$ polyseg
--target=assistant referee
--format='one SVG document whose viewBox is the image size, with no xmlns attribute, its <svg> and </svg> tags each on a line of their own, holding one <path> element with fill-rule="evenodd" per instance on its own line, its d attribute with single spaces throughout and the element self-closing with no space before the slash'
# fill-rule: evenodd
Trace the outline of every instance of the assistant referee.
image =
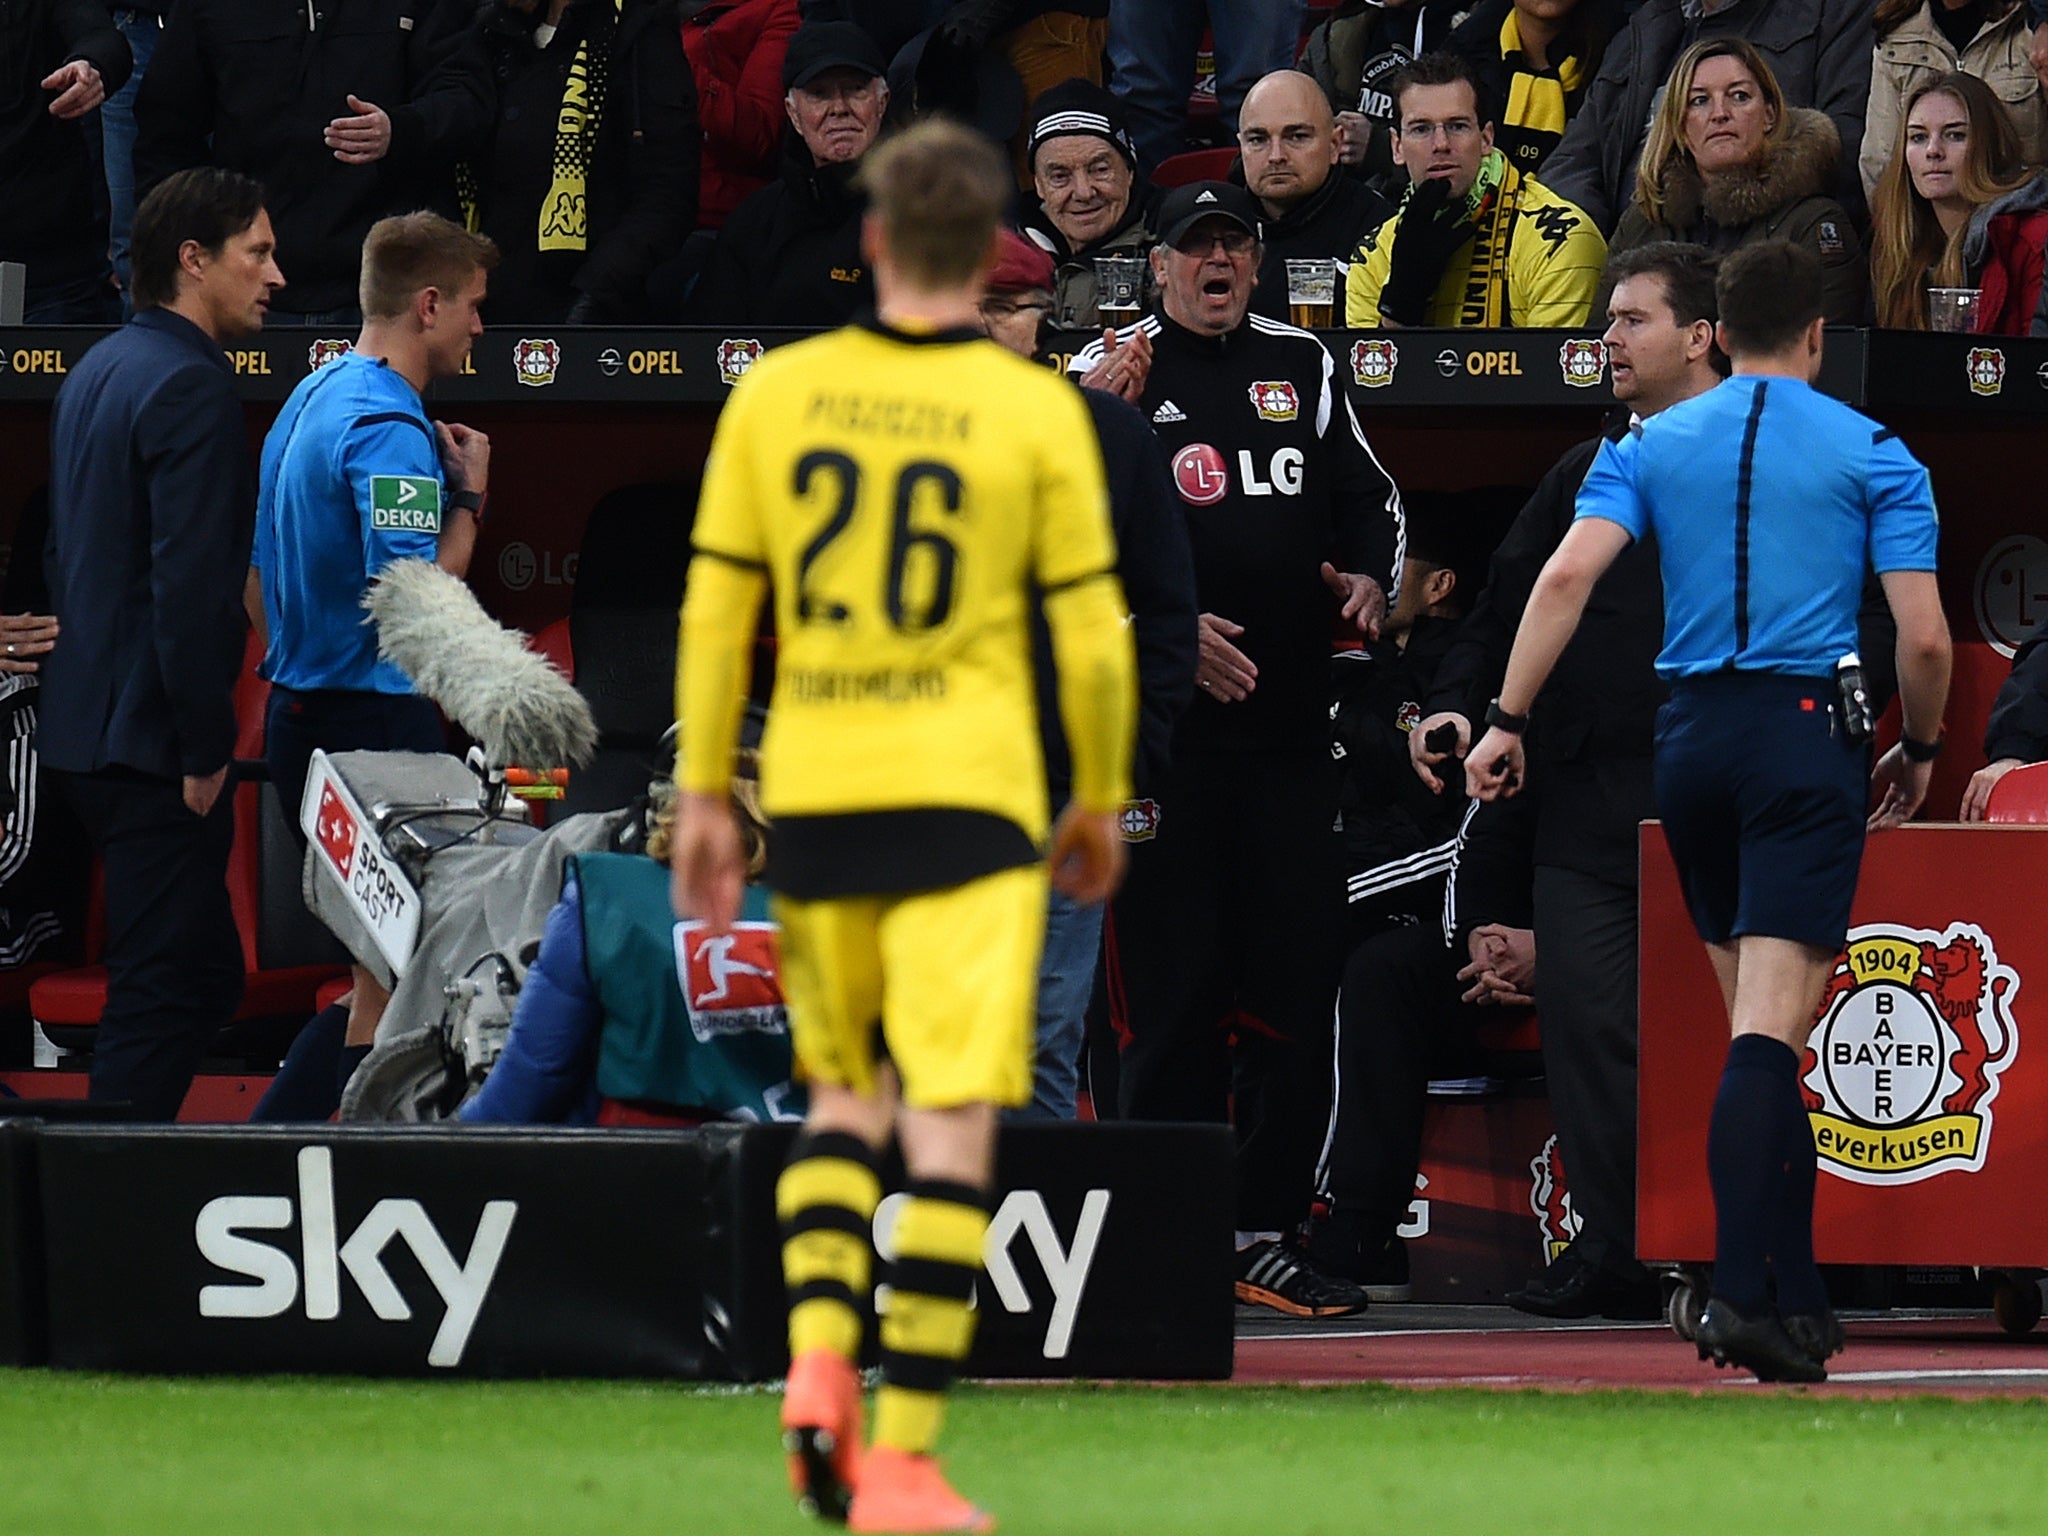
<svg viewBox="0 0 2048 1536">
<path fill-rule="evenodd" d="M 1699 1326 L 1700 1355 L 1747 1367 L 1762 1379 L 1819 1380 L 1843 1340 L 1812 1253 L 1815 1150 L 1797 1073 L 1824 982 L 1846 935 L 1865 834 L 1867 739 L 1836 672 L 1856 646 L 1856 618 L 1865 565 L 1877 571 L 1896 622 L 1903 737 L 1874 768 L 1884 798 L 1866 826 L 1878 830 L 1911 817 L 1926 793 L 1948 682 L 1951 648 L 1934 576 L 1938 524 L 1927 473 L 1891 432 L 1812 388 L 1822 357 L 1823 276 L 1817 259 L 1801 246 L 1767 241 L 1729 256 L 1718 275 L 1719 338 L 1735 376 L 1706 394 L 1666 410 L 1600 450 L 1578 496 L 1576 520 L 1532 592 L 1487 732 L 1466 759 L 1469 791 L 1479 799 L 1515 792 L 1525 768 L 1520 734 L 1537 693 L 1576 626 L 1592 584 L 1634 539 L 1655 535 L 1665 589 L 1665 642 L 1656 664 L 1672 695 L 1658 716 L 1656 800 L 1687 901 L 1725 997 L 1733 1035 L 1709 1127 L 1708 1161 L 1717 1221 L 1713 1291 Z"/>
</svg>

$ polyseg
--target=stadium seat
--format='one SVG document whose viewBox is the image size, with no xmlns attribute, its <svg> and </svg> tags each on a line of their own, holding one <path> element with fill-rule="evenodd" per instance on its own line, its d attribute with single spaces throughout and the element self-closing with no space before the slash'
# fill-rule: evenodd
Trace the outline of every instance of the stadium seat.
<svg viewBox="0 0 2048 1536">
<path fill-rule="evenodd" d="M 1153 174 L 1153 183 L 1162 188 L 1172 188 L 1201 181 L 1226 179 L 1239 154 L 1234 148 L 1216 148 L 1189 151 L 1174 155 L 1161 162 Z"/>
<path fill-rule="evenodd" d="M 573 683 L 575 676 L 574 655 L 569 621 L 565 618 L 551 622 L 529 638 L 528 648 L 543 657 L 563 676 Z"/>
<path fill-rule="evenodd" d="M 2048 762 L 2025 765 L 2011 770 L 1995 785 L 1988 799 L 1985 819 L 1991 823 L 2026 825 L 2048 825 Z"/>
</svg>

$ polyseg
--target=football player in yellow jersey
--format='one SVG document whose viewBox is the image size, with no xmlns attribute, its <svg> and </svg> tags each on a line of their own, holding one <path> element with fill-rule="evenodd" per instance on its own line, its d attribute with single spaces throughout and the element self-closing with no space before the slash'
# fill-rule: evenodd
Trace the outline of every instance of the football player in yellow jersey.
<svg viewBox="0 0 2048 1536">
<path fill-rule="evenodd" d="M 877 319 L 769 353 L 730 397 L 708 461 L 683 612 L 678 700 L 683 736 L 673 865 L 676 909 L 721 929 L 736 917 L 744 871 L 727 782 L 759 604 L 773 591 L 779 668 L 761 755 L 762 802 L 777 834 L 770 870 L 795 1052 L 811 1086 L 811 1112 L 778 1187 L 793 1357 L 781 1415 L 793 1486 L 805 1507 L 861 1531 L 989 1530 L 994 1521 L 949 1487 L 932 1456 L 948 1385 L 973 1336 L 970 1298 L 987 1228 L 997 1110 L 1029 1097 L 1035 984 L 1049 878 L 1079 902 L 1103 901 L 1123 873 L 1114 815 L 1128 794 L 1136 682 L 1096 440 L 1081 396 L 1062 379 L 980 338 L 978 305 L 1008 187 L 998 151 L 965 128 L 932 121 L 872 151 L 862 175 L 872 202 L 862 239 L 877 284 Z M 881 1343 L 873 1448 L 861 1455 L 857 1355 L 871 1274 L 877 1155 L 894 1135 L 909 1174 Z M 1050 834 L 1027 631 L 1030 606 L 1041 599 L 1050 626 L 1074 771 L 1072 802 Z"/>
</svg>

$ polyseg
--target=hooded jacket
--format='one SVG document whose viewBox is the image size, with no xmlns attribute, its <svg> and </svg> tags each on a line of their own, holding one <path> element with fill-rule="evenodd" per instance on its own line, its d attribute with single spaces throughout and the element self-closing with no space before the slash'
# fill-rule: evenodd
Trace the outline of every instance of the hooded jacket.
<svg viewBox="0 0 2048 1536">
<path fill-rule="evenodd" d="M 1394 102 L 1385 88 L 1394 72 L 1417 56 L 1439 50 L 1467 13 L 1466 0 L 1423 0 L 1390 9 L 1378 0 L 1345 0 L 1309 34 L 1297 67 L 1318 81 L 1336 112 L 1361 112 L 1369 122 L 1365 160 L 1356 173 L 1381 190 L 1393 190 L 1389 183 L 1398 180 L 1390 138 Z"/>
<path fill-rule="evenodd" d="M 1656 241 L 1678 241 L 1725 253 L 1762 240 L 1780 239 L 1806 245 L 1818 255 L 1824 269 L 1824 315 L 1830 323 L 1855 324 L 1862 320 L 1868 283 L 1867 261 L 1860 237 L 1842 207 L 1828 191 L 1833 184 L 1841 147 L 1830 118 L 1814 109 L 1790 110 L 1785 135 L 1768 145 L 1761 166 L 1741 167 L 1705 181 L 1685 153 L 1675 154 L 1661 175 L 1666 222 L 1653 225 L 1637 201 L 1631 201 L 1609 244 L 1610 255 Z M 1594 313 L 1604 313 L 1605 287 L 1594 301 Z"/>
<path fill-rule="evenodd" d="M 1870 91 L 1870 0 L 1735 0 L 1710 14 L 1701 14 L 1699 0 L 1648 0 L 1607 48 L 1592 86 L 1559 145 L 1544 162 L 1543 179 L 1561 196 L 1583 208 L 1604 231 L 1613 230 L 1633 199 L 1636 168 L 1654 110 L 1680 52 L 1696 40 L 1734 35 L 1748 39 L 1764 55 L 1789 105 L 1818 109 L 1831 119 L 1848 157 L 1840 163 L 1833 194 L 1861 212 L 1861 184 L 1849 170 L 1864 138 L 1864 115 Z"/>
<path fill-rule="evenodd" d="M 575 309 L 578 319 L 617 324 L 644 319 L 646 280 L 658 262 L 679 247 L 693 225 L 698 162 L 693 90 L 671 7 L 656 0 L 628 0 L 614 24 L 605 24 L 613 0 L 582 0 L 565 11 L 560 31 L 545 50 L 534 44 L 534 17 L 493 0 L 477 20 L 496 83 L 496 127 L 490 154 L 478 163 L 481 229 L 497 243 L 503 258 L 491 280 L 484 313 L 490 323 L 560 323 Z M 590 163 L 585 167 L 587 236 L 584 250 L 539 250 L 539 222 L 552 184 L 558 115 L 579 41 L 587 36 L 609 43 L 606 88 Z"/>
<path fill-rule="evenodd" d="M 842 325 L 874 303 L 873 280 L 860 249 L 860 227 L 867 200 L 852 184 L 859 162 L 816 165 L 800 137 L 787 132 L 781 177 L 745 199 L 722 228 L 696 295 L 694 320 L 702 324 L 827 328 Z"/>
<path fill-rule="evenodd" d="M 293 0 L 181 0 L 172 8 L 136 101 L 135 179 L 139 198 L 176 170 L 203 165 L 231 168 L 262 182 L 285 278 L 281 307 L 302 314 L 355 305 L 362 242 L 376 219 L 425 206 L 455 214 L 454 165 L 484 149 L 492 118 L 489 66 L 473 27 L 474 7 L 463 0 L 324 0 L 325 10 Z M 349 94 L 382 108 L 391 118 L 391 149 L 377 162 L 353 166 L 337 161 L 322 137 L 330 120 L 351 114 Z"/>
<path fill-rule="evenodd" d="M 1863 139 L 1858 161 L 1864 193 L 1870 195 L 1897 145 L 1906 97 L 1917 87 L 1945 73 L 1960 72 L 1980 78 L 2001 101 L 2019 135 L 2025 162 L 2037 166 L 2048 160 L 2048 98 L 2029 61 L 2031 31 L 2025 7 L 2016 1 L 2003 17 L 1986 22 L 1959 53 L 1923 5 L 1875 46 Z"/>
<path fill-rule="evenodd" d="M 1966 269 L 1982 288 L 1976 329 L 1980 334 L 2048 336 L 2048 284 L 2044 284 L 2044 247 L 2048 247 L 2048 172 L 1975 212 L 1965 235 L 1962 255 Z"/>
<path fill-rule="evenodd" d="M 0 7 L 0 207 L 8 210 L 0 223 L 0 260 L 27 264 L 31 287 L 94 277 L 106 264 L 107 214 L 103 187 L 87 132 L 89 119 L 58 120 L 47 109 L 57 94 L 42 88 L 40 81 L 63 64 L 82 58 L 97 70 L 110 97 L 130 76 L 131 50 L 103 7 L 92 0 L 10 0 Z"/>
<path fill-rule="evenodd" d="M 1134 177 L 1126 212 L 1117 225 L 1101 239 L 1077 251 L 1070 246 L 1040 204 L 1023 220 L 1022 234 L 1054 257 L 1055 269 L 1053 292 L 1054 309 L 1046 324 L 1056 329 L 1100 330 L 1104 322 L 1096 303 L 1095 258 L 1107 256 L 1146 258 L 1158 239 L 1156 213 L 1162 193 L 1143 177 Z M 1140 308 L 1150 308 L 1157 296 L 1148 263 L 1140 296 Z"/>
</svg>

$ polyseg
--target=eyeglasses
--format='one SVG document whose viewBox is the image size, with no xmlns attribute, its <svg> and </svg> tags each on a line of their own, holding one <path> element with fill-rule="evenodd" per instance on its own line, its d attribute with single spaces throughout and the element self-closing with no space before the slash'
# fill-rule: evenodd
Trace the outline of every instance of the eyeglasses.
<svg viewBox="0 0 2048 1536">
<path fill-rule="evenodd" d="M 1196 258 L 1206 258 L 1218 244 L 1228 257 L 1237 258 L 1249 255 L 1257 244 L 1256 237 L 1249 231 L 1236 227 L 1206 232 L 1197 229 L 1189 232 L 1173 243 L 1173 248 L 1181 254 Z"/>
<path fill-rule="evenodd" d="M 980 308 L 983 315 L 992 318 L 1008 318 L 1028 311 L 1047 316 L 1053 309 L 1052 303 L 1044 300 L 1010 298 L 991 295 L 982 300 Z"/>
<path fill-rule="evenodd" d="M 1470 138 L 1480 132 L 1479 125 L 1471 119 L 1459 118 L 1445 121 L 1435 121 L 1420 119 L 1407 121 L 1401 125 L 1401 136 L 1408 142 L 1419 144 L 1431 143 L 1441 133 L 1454 144 Z"/>
</svg>

